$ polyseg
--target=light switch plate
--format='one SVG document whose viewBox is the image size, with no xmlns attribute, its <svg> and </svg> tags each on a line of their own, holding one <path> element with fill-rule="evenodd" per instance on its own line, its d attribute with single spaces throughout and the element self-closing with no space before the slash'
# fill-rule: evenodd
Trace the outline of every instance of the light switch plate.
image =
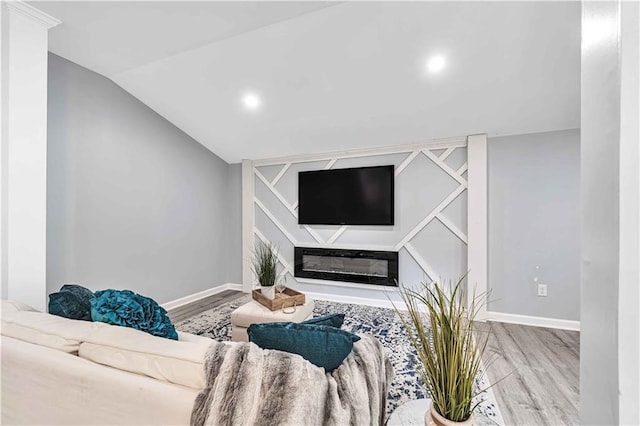
<svg viewBox="0 0 640 426">
<path fill-rule="evenodd" d="M 541 297 L 546 297 L 547 295 L 547 285 L 545 284 L 538 283 L 537 286 L 537 295 Z"/>
</svg>

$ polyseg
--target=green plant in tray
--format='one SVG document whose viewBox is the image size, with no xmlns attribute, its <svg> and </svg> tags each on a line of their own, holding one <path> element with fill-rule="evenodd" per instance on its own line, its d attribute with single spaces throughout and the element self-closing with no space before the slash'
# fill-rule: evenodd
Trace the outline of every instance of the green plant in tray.
<svg viewBox="0 0 640 426">
<path fill-rule="evenodd" d="M 264 287 L 269 287 L 274 286 L 277 278 L 278 248 L 270 243 L 268 244 L 260 242 L 256 248 L 254 255 L 252 266 L 259 284 Z"/>
</svg>

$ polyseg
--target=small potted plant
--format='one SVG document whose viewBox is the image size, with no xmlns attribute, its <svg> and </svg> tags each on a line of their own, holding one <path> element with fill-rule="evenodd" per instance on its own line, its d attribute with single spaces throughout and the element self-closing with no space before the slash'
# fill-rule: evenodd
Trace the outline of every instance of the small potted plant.
<svg viewBox="0 0 640 426">
<path fill-rule="evenodd" d="M 482 356 L 487 345 L 488 333 L 482 337 L 474 335 L 473 324 L 478 309 L 486 300 L 486 294 L 473 298 L 470 304 L 467 308 L 466 293 L 462 286 L 465 276 L 447 291 L 438 283 L 424 283 L 417 289 L 401 287 L 399 291 L 407 308 L 406 312 L 396 309 L 407 331 L 409 338 L 417 353 L 420 363 L 419 374 L 429 392 L 432 401 L 430 410 L 425 415 L 425 425 L 472 425 L 472 414 L 478 402 L 474 406 L 474 398 L 488 389 L 475 390 L 474 385 L 477 375 L 481 372 Z"/>
<path fill-rule="evenodd" d="M 266 297 L 270 299 L 275 299 L 275 286 L 277 275 L 278 252 L 277 247 L 271 244 L 267 244 L 260 242 L 254 254 L 253 265 L 253 271 L 261 287 L 261 293 Z"/>
</svg>

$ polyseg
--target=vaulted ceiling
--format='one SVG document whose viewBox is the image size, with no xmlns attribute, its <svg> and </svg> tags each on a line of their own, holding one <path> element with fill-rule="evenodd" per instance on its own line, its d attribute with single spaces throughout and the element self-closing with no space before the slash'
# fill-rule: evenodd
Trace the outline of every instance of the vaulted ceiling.
<svg viewBox="0 0 640 426">
<path fill-rule="evenodd" d="M 63 21 L 50 35 L 50 51 L 107 76 L 229 163 L 246 158 L 259 158 L 418 142 L 430 139 L 478 133 L 500 135 L 538 132 L 579 127 L 580 65 L 580 3 L 574 2 L 346 2 L 29 2 Z M 242 96 L 249 92 L 255 95 L 261 107 L 250 111 L 242 103 Z M 438 73 L 429 72 L 427 62 L 438 55 L 444 59 L 444 68 Z"/>
</svg>

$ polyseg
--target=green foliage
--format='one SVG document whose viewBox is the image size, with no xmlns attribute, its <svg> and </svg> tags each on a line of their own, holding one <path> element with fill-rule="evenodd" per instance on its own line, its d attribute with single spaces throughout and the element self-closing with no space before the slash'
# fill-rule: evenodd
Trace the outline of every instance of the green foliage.
<svg viewBox="0 0 640 426">
<path fill-rule="evenodd" d="M 253 263 L 252 267 L 260 285 L 269 287 L 275 285 L 277 274 L 278 252 L 277 247 L 271 244 L 267 244 L 260 242 L 254 254 Z"/>
<path fill-rule="evenodd" d="M 466 292 L 462 284 L 466 276 L 460 279 L 447 294 L 439 283 L 422 283 L 420 288 L 416 290 L 400 287 L 400 294 L 407 307 L 407 312 L 396 310 L 402 320 L 421 363 L 419 373 L 430 393 L 434 408 L 444 417 L 452 421 L 461 422 L 467 420 L 475 407 L 472 403 L 475 396 L 473 389 L 475 379 L 481 367 L 482 355 L 487 345 L 488 333 L 481 339 L 474 338 L 473 322 L 479 308 L 486 300 L 486 293 L 479 297 L 474 297 L 467 310 Z M 478 394 L 487 390 L 483 389 Z"/>
</svg>

